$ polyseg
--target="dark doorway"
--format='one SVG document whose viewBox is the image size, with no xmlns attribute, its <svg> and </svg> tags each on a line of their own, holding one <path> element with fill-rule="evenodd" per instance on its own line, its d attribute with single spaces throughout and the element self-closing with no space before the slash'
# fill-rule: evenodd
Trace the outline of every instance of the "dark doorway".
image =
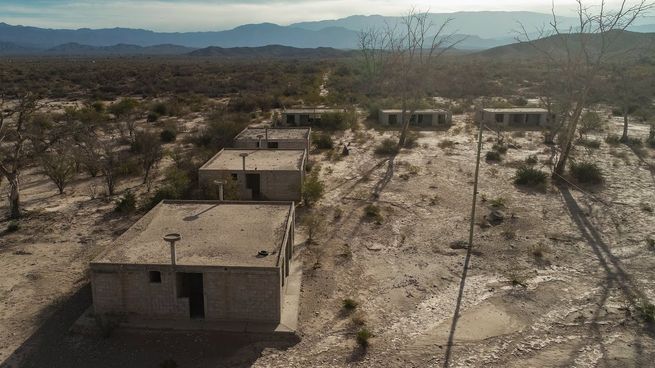
<svg viewBox="0 0 655 368">
<path fill-rule="evenodd" d="M 390 114 L 388 119 L 389 125 L 394 125 L 398 123 L 398 116 L 395 114 Z"/>
<path fill-rule="evenodd" d="M 246 188 L 251 190 L 252 195 L 252 199 L 259 199 L 261 193 L 260 192 L 260 174 L 246 174 Z"/>
<path fill-rule="evenodd" d="M 201 319 L 205 317 L 204 302 L 203 273 L 177 273 L 178 298 L 188 298 L 189 300 L 190 318 L 195 319 Z"/>
<path fill-rule="evenodd" d="M 290 125 L 296 125 L 296 122 L 295 115 L 291 114 L 288 114 L 287 117 L 287 124 Z"/>
<path fill-rule="evenodd" d="M 277 142 L 268 142 L 267 147 L 270 149 L 278 149 L 279 143 Z"/>
</svg>

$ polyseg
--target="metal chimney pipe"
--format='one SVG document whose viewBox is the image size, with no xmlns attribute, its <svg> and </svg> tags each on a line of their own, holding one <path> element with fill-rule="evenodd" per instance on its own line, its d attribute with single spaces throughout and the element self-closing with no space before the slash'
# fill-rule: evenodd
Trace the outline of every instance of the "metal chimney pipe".
<svg viewBox="0 0 655 368">
<path fill-rule="evenodd" d="M 164 240 L 169 243 L 170 247 L 171 261 L 172 266 L 176 266 L 176 250 L 175 243 L 181 239 L 181 235 L 177 233 L 169 233 L 163 237 Z"/>
</svg>

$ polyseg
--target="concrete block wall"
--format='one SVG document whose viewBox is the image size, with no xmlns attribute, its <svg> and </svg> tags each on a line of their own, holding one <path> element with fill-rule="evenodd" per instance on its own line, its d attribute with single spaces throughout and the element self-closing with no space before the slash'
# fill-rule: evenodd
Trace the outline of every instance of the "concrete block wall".
<svg viewBox="0 0 655 368">
<path fill-rule="evenodd" d="M 269 139 L 269 142 L 278 142 L 278 149 L 288 149 L 309 150 L 309 140 L 279 140 Z M 236 140 L 233 145 L 234 148 L 252 149 L 256 149 L 261 147 L 258 147 L 258 141 L 252 140 L 247 140 L 243 139 L 241 140 Z M 263 148 L 267 148 L 266 141 L 262 141 Z"/>
<path fill-rule="evenodd" d="M 223 271 L 204 272 L 204 293 L 206 306 L 205 319 L 212 320 L 255 321 L 264 322 L 279 322 L 281 303 L 279 291 L 280 283 L 278 269 L 274 268 L 265 270 L 228 268 Z"/>
<path fill-rule="evenodd" d="M 237 188 L 240 200 L 252 200 L 252 195 L 250 190 L 246 189 L 246 175 L 251 173 L 260 174 L 260 192 L 267 200 L 288 201 L 301 201 L 302 184 L 304 179 L 304 174 L 303 170 L 297 171 L 241 171 L 199 170 L 199 180 L 202 185 L 212 184 L 214 180 L 225 180 L 225 178 L 231 178 L 231 174 L 237 174 Z"/>
<path fill-rule="evenodd" d="M 185 318 L 189 316 L 189 305 L 187 300 L 176 298 L 175 291 L 175 274 L 169 271 L 161 270 L 161 283 L 151 283 L 149 279 L 149 271 L 155 271 L 155 268 L 144 267 L 139 270 L 122 271 L 117 269 L 117 273 L 109 273 L 92 271 L 92 281 L 94 309 L 99 314 L 111 313 L 132 314 L 147 316 L 154 318 L 164 317 L 169 318 Z"/>
<path fill-rule="evenodd" d="M 107 273 L 103 272 L 92 272 L 91 275 L 92 289 L 94 309 L 97 314 L 123 313 L 122 290 L 120 275 L 118 272 Z"/>
</svg>

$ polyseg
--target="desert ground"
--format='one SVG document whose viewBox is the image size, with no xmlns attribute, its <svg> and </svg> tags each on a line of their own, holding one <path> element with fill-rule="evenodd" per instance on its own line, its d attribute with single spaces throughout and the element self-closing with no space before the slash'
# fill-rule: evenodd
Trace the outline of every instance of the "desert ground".
<svg viewBox="0 0 655 368">
<path fill-rule="evenodd" d="M 297 255 L 304 262 L 298 338 L 273 340 L 212 333 L 171 333 L 116 330 L 110 337 L 90 337 L 69 333 L 70 325 L 92 303 L 86 273 L 88 262 L 139 217 L 115 215 L 113 198 L 102 196 L 100 178 L 81 178 L 59 196 L 54 185 L 32 167 L 24 173 L 22 198 L 28 213 L 17 231 L 0 236 L 0 361 L 6 367 L 247 367 L 437 367 L 647 367 L 655 358 L 654 326 L 641 317 L 645 300 L 655 300 L 655 250 L 649 240 L 655 237 L 655 151 L 647 148 L 637 152 L 627 146 L 602 143 L 598 150 L 576 146 L 574 159 L 595 161 L 604 170 L 605 184 L 593 187 L 551 183 L 543 190 L 525 190 L 511 182 L 517 168 L 529 155 L 537 155 L 542 170 L 551 153 L 540 132 L 504 133 L 511 146 L 501 163 L 481 162 L 473 248 L 467 247 L 476 153 L 476 129 L 464 115 L 457 115 L 450 130 L 420 132 L 416 147 L 402 150 L 396 157 L 375 155 L 374 149 L 385 137 L 397 137 L 398 133 L 363 127 L 335 134 L 336 149 L 349 144 L 349 156 L 317 151 L 310 156 L 327 188 L 324 198 L 312 208 L 298 208 Z M 310 243 L 303 219 L 311 211 L 324 220 Z M 356 333 L 364 327 L 373 333 L 366 350 L 356 343 Z M 145 190 L 138 179 L 122 181 L 118 193 L 129 187 L 141 195 Z M 482 156 L 498 138 L 496 132 L 484 131 Z M 488 215 L 499 208 L 506 216 L 500 223 L 488 224 Z M 648 127 L 633 125 L 632 134 L 644 138 Z M 379 207 L 380 217 L 366 216 L 366 206 Z M 618 121 L 608 121 L 607 131 L 620 132 Z M 350 310 L 343 308 L 344 299 L 353 299 L 357 306 Z M 595 134 L 600 141 L 608 133 Z"/>
</svg>

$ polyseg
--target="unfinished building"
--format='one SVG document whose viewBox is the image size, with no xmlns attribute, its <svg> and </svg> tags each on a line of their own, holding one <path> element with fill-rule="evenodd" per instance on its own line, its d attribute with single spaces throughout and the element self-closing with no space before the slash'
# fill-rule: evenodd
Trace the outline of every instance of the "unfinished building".
<svg viewBox="0 0 655 368">
<path fill-rule="evenodd" d="M 450 111 L 435 109 L 422 109 L 414 111 L 410 118 L 410 125 L 418 127 L 445 127 L 452 124 L 452 114 Z M 384 110 L 380 110 L 378 116 L 378 120 L 381 125 L 397 126 L 402 125 L 403 119 L 402 110 L 398 109 L 388 109 Z M 408 115 L 411 112 L 407 111 Z"/>
<path fill-rule="evenodd" d="M 345 109 L 316 108 L 300 108 L 296 109 L 285 109 L 282 113 L 282 122 L 290 126 L 303 126 L 320 125 L 322 115 L 326 113 L 345 113 Z"/>
<path fill-rule="evenodd" d="M 278 149 L 304 149 L 309 151 L 310 145 L 311 128 L 246 128 L 235 137 L 233 146 L 236 148 L 248 148 L 253 149 L 257 148 Z"/>
<path fill-rule="evenodd" d="M 174 326 L 190 326 L 182 321 L 200 320 L 206 322 L 248 322 L 274 325 L 280 323 L 293 252 L 294 236 L 294 205 L 290 202 L 162 201 L 116 240 L 109 249 L 90 263 L 90 271 L 94 311 L 97 316 L 119 316 L 126 322 L 156 320 L 180 323 Z"/>
<path fill-rule="evenodd" d="M 481 121 L 486 124 L 491 126 L 515 128 L 537 128 L 547 126 L 550 122 L 548 110 L 541 108 L 502 108 L 498 109 L 492 108 L 486 108 L 478 111 L 476 118 L 478 123 Z"/>
<path fill-rule="evenodd" d="M 227 194 L 233 198 L 241 200 L 255 200 L 294 201 L 299 202 L 301 198 L 305 166 L 307 154 L 305 150 L 275 149 L 223 149 L 213 157 L 199 169 L 199 181 L 202 186 L 223 185 Z"/>
</svg>

